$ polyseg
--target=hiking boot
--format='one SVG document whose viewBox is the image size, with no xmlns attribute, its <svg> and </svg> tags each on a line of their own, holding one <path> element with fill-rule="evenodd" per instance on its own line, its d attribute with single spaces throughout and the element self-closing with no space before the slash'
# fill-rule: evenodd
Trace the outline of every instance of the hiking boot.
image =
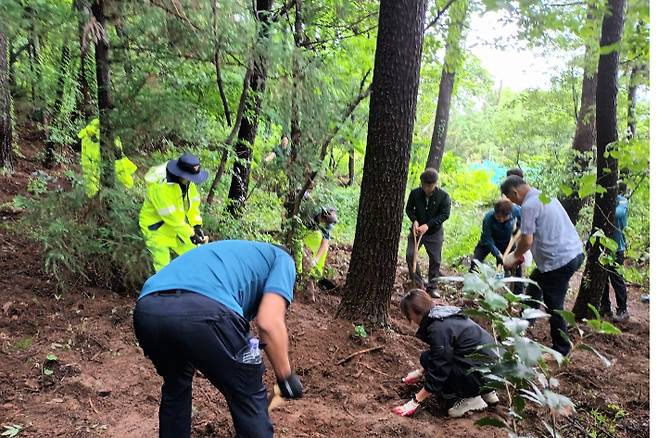
<svg viewBox="0 0 658 438">
<path fill-rule="evenodd" d="M 477 397 L 459 399 L 452 408 L 449 408 L 448 415 L 453 418 L 458 418 L 463 416 L 468 413 L 475 411 L 479 411 L 487 408 L 488 406 L 481 396 L 475 396 Z"/>
<path fill-rule="evenodd" d="M 612 318 L 614 322 L 624 322 L 628 320 L 629 320 L 629 315 L 626 309 L 617 309 L 616 313 Z"/>
<path fill-rule="evenodd" d="M 481 395 L 481 397 L 487 404 L 491 405 L 499 403 L 499 399 L 497 395 L 496 391 L 491 391 L 491 392 Z"/>
<path fill-rule="evenodd" d="M 606 318 L 611 317 L 613 316 L 612 312 L 610 308 L 602 308 L 599 312 L 601 318 Z"/>
</svg>

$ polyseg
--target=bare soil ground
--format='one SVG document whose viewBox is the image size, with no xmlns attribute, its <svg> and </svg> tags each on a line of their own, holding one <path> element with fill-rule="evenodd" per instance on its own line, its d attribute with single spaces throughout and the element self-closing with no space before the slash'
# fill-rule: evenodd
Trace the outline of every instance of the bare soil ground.
<svg viewBox="0 0 658 438">
<path fill-rule="evenodd" d="M 79 436 L 146 437 L 157 436 L 157 415 L 161 380 L 137 344 L 132 329 L 132 312 L 135 296 L 122 296 L 108 290 L 85 288 L 57 295 L 55 284 L 41 272 L 41 248 L 6 232 L 3 226 L 0 230 L 0 425 L 21 424 L 20 437 L 75 437 Z M 340 299 L 339 292 L 320 292 L 314 304 L 303 297 L 292 305 L 288 318 L 292 363 L 305 384 L 305 398 L 287 403 L 272 414 L 277 436 L 302 437 L 432 437 L 441 436 L 504 437 L 502 430 L 473 426 L 476 419 L 499 412 L 495 408 L 463 419 L 447 419 L 445 404 L 432 402 L 411 418 L 401 418 L 390 413 L 390 408 L 410 398 L 415 389 L 400 384 L 400 378 L 418 365 L 418 356 L 424 345 L 413 336 L 415 330 L 402 318 L 396 307 L 404 288 L 404 268 L 400 262 L 395 292 L 391 301 L 391 328 L 372 333 L 366 338 L 355 338 L 353 324 L 333 318 Z M 577 352 L 574 363 L 560 376 L 561 388 L 577 403 L 578 419 L 563 429 L 564 436 L 583 436 L 594 430 L 598 436 L 649 437 L 649 307 L 639 302 L 639 289 L 629 289 L 630 321 L 622 325 L 622 336 L 597 336 L 592 343 L 603 353 L 615 358 L 615 364 L 606 370 L 593 355 Z M 223 396 L 200 375 L 194 381 L 193 437 L 232 437 L 231 421 Z M 345 279 L 351 247 L 335 248 L 329 262 L 336 271 L 339 285 Z M 30 171 L 21 163 L 17 183 L 6 185 L 10 177 L 0 177 L 0 182 L 7 190 L 1 198 L 5 201 L 23 191 Z M 539 436 L 540 419 L 531 414 L 523 426 L 525 432 Z M 381 345 L 383 349 L 358 356 L 339 366 L 338 362 L 353 352 Z M 542 322 L 533 327 L 533 336 L 547 342 L 548 326 Z M 15 216 L 6 214 L 1 221 L 10 226 Z M 571 288 L 576 291 L 580 278 L 575 275 Z M 268 370 L 266 381 L 271 387 L 273 374 Z M 604 416 L 594 420 L 593 410 Z M 618 420 L 610 420 L 621 409 Z M 52 353 L 57 360 L 47 360 Z"/>
</svg>

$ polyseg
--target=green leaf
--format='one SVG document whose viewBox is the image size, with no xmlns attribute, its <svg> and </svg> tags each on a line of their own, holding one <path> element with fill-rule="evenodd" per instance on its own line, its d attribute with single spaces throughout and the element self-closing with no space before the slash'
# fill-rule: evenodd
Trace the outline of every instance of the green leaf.
<svg viewBox="0 0 658 438">
<path fill-rule="evenodd" d="M 551 199 L 546 193 L 542 192 L 539 196 L 540 201 L 545 205 L 549 204 L 551 201 Z"/>
<path fill-rule="evenodd" d="M 550 315 L 539 309 L 531 308 L 525 308 L 522 313 L 522 318 L 527 319 L 535 319 L 548 318 L 551 316 Z"/>
<path fill-rule="evenodd" d="M 529 325 L 529 323 L 527 320 L 518 318 L 510 318 L 503 322 L 505 327 L 511 335 L 516 336 L 522 336 Z"/>
<path fill-rule="evenodd" d="M 57 361 L 58 357 L 54 354 L 48 354 L 46 357 L 47 360 L 50 361 Z"/>
<path fill-rule="evenodd" d="M 485 417 L 476 421 L 474 424 L 481 427 L 484 426 L 490 426 L 502 428 L 506 428 L 508 426 L 503 422 L 495 418 L 489 417 Z"/>
<path fill-rule="evenodd" d="M 20 433 L 23 428 L 23 426 L 18 424 L 14 424 L 10 425 L 4 425 L 3 427 L 6 429 L 0 436 L 5 436 L 11 438 L 16 436 Z"/>
<path fill-rule="evenodd" d="M 620 329 L 615 326 L 611 323 L 607 321 L 602 321 L 600 329 L 600 333 L 604 334 L 615 335 L 619 335 L 622 333 Z"/>
<path fill-rule="evenodd" d="M 568 185 L 564 184 L 561 184 L 560 187 L 561 192 L 566 196 L 571 196 L 571 195 L 574 191 L 572 187 Z"/>
<path fill-rule="evenodd" d="M 508 304 L 507 300 L 502 296 L 494 292 L 486 291 L 484 295 L 484 303 L 488 305 L 491 308 L 495 310 L 503 310 L 507 308 Z"/>
<path fill-rule="evenodd" d="M 555 312 L 562 316 L 570 327 L 574 327 L 577 326 L 577 321 L 576 323 L 575 315 L 573 312 L 566 310 L 555 310 Z"/>
<path fill-rule="evenodd" d="M 542 355 L 542 351 L 539 345 L 535 342 L 527 338 L 518 336 L 514 340 L 514 347 L 521 361 L 529 366 L 533 366 L 540 360 Z"/>
</svg>

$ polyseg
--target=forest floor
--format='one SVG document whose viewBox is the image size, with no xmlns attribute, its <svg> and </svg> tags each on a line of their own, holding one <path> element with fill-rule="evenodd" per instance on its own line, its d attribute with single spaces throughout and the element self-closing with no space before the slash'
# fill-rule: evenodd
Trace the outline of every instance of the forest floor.
<svg viewBox="0 0 658 438">
<path fill-rule="evenodd" d="M 161 380 L 137 344 L 132 329 L 132 310 L 136 296 L 120 295 L 111 291 L 86 287 L 57 294 L 54 282 L 41 272 L 41 247 L 7 232 L 16 216 L 2 213 L 0 236 L 0 426 L 21 425 L 20 437 L 71 437 L 80 436 L 145 437 L 157 436 L 157 419 Z M 428 437 L 445 436 L 506 437 L 501 430 L 473 425 L 478 418 L 502 412 L 500 407 L 459 420 L 446 417 L 447 406 L 433 402 L 408 419 L 391 414 L 390 408 L 409 399 L 416 388 L 405 387 L 399 379 L 416 366 L 423 344 L 414 337 L 414 330 L 396 308 L 404 289 L 405 268 L 400 260 L 395 290 L 390 305 L 390 327 L 357 339 L 352 323 L 333 318 L 340 300 L 339 292 L 319 292 L 315 304 L 302 297 L 291 306 L 288 317 L 291 362 L 305 385 L 304 399 L 286 403 L 271 414 L 277 435 L 293 437 Z M 565 426 L 562 436 L 584 436 L 591 430 L 592 436 L 649 437 L 649 306 L 639 301 L 640 291 L 633 287 L 629 291 L 630 321 L 621 325 L 622 335 L 595 337 L 592 344 L 604 354 L 615 359 L 613 366 L 606 369 L 593 355 L 577 352 L 573 363 L 560 375 L 561 389 L 576 402 L 578 426 Z M 194 437 L 232 437 L 231 419 L 222 395 L 201 375 L 194 379 L 193 428 Z M 0 177 L 3 201 L 24 191 L 30 164 L 21 163 L 11 185 L 6 185 L 10 177 Z M 347 272 L 351 247 L 334 247 L 329 262 L 336 272 L 336 281 L 341 285 Z M 530 408 L 529 420 L 522 423 L 523 432 L 539 436 L 540 421 Z M 533 327 L 533 336 L 546 343 L 548 328 L 544 321 Z M 383 345 L 383 349 L 360 355 L 341 365 L 337 363 L 355 351 Z M 270 388 L 274 377 L 268 366 L 266 382 Z M 572 291 L 577 290 L 580 274 L 572 279 Z M 444 291 L 447 297 L 455 297 L 457 290 Z M 52 353 L 57 360 L 47 360 Z"/>
</svg>

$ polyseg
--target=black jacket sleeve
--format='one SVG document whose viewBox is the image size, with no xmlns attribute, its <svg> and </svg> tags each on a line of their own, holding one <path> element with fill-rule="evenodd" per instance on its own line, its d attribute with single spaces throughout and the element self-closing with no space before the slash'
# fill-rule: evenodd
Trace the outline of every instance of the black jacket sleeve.
<svg viewBox="0 0 658 438">
<path fill-rule="evenodd" d="M 437 211 L 437 215 L 427 222 L 428 227 L 440 226 L 449 218 L 451 209 L 451 200 L 449 194 L 445 193 L 441 200 Z"/>
<path fill-rule="evenodd" d="M 427 335 L 430 346 L 429 355 L 429 362 L 428 366 L 425 370 L 425 381 L 424 388 L 431 393 L 441 393 L 444 385 L 450 374 L 453 364 L 453 337 L 452 330 L 449 329 L 449 324 L 432 323 L 428 328 Z"/>
<path fill-rule="evenodd" d="M 407 215 L 412 222 L 416 221 L 417 219 L 417 215 L 415 209 L 414 195 L 414 191 L 412 190 L 409 195 L 405 210 Z"/>
</svg>

